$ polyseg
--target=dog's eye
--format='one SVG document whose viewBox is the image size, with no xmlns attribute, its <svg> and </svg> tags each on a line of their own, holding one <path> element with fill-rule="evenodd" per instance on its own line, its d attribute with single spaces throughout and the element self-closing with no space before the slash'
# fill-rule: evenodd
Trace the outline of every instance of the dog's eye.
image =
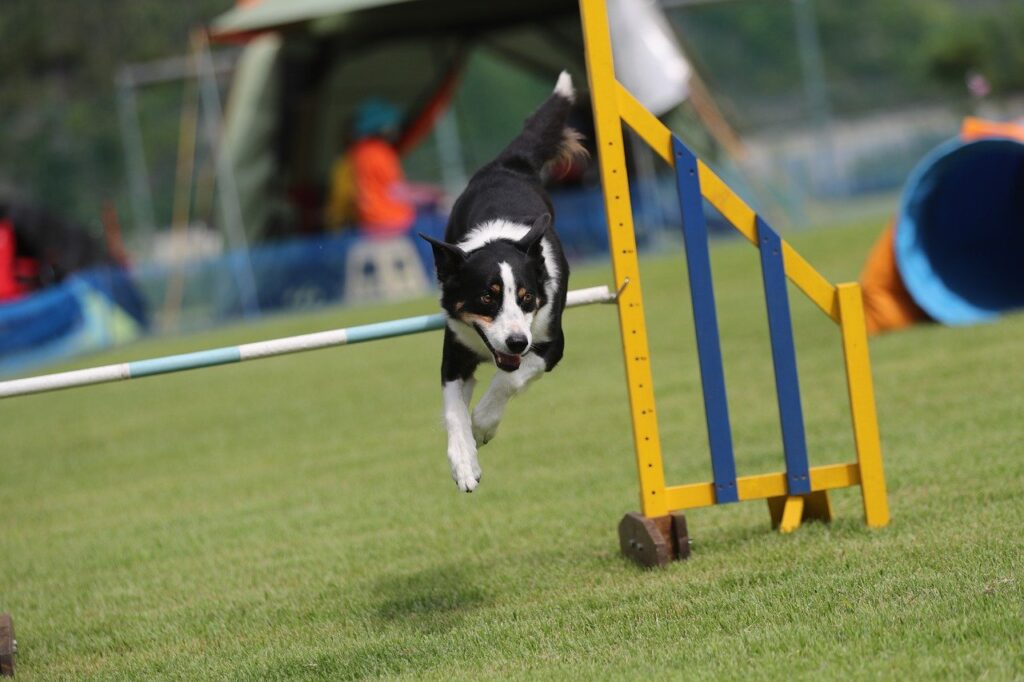
<svg viewBox="0 0 1024 682">
<path fill-rule="evenodd" d="M 491 304 L 494 300 L 492 294 L 487 293 L 480 296 L 480 301 L 485 304 Z"/>
<path fill-rule="evenodd" d="M 533 301 L 534 297 L 532 293 L 526 292 L 522 297 L 523 302 L 529 303 Z"/>
</svg>

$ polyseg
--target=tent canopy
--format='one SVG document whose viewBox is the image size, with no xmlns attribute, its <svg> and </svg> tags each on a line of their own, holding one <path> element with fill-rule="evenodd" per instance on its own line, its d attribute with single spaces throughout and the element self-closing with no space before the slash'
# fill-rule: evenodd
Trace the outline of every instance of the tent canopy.
<svg viewBox="0 0 1024 682">
<path fill-rule="evenodd" d="M 492 146 L 512 136 L 529 110 L 525 103 L 538 101 L 549 91 L 555 74 L 566 67 L 581 76 L 584 71 L 582 42 L 576 0 L 267 0 L 240 5 L 213 20 L 209 29 L 214 40 L 249 42 L 236 71 L 224 131 L 224 151 L 234 169 L 245 228 L 251 238 L 267 233 L 275 223 L 293 224 L 296 206 L 302 231 L 316 222 L 328 170 L 343 141 L 344 125 L 356 104 L 371 94 L 395 102 L 413 121 L 454 70 L 465 71 L 461 98 L 473 109 L 473 116 L 461 117 L 457 136 L 477 142 L 462 148 L 461 161 L 441 160 L 441 170 L 450 169 L 455 176 L 501 148 Z M 436 144 L 405 161 L 415 177 L 434 176 L 438 165 Z M 499 93 L 481 86 L 495 77 L 494 66 L 483 67 L 478 58 L 483 52 L 524 75 L 517 78 L 502 73 Z M 459 155 L 457 141 L 449 137 L 441 152 Z"/>
<path fill-rule="evenodd" d="M 420 37 L 430 34 L 456 33 L 467 36 L 524 23 L 540 24 L 552 18 L 577 14 L 576 0 L 443 0 L 263 0 L 257 3 L 240 5 L 216 18 L 211 25 L 211 34 L 215 39 L 228 40 L 272 30 L 303 31 L 315 35 L 330 35 L 352 43 L 367 43 L 385 38 Z"/>
<path fill-rule="evenodd" d="M 368 96 L 384 97 L 405 110 L 407 122 L 427 121 L 420 131 L 429 130 L 428 113 L 443 87 L 454 93 L 453 113 L 440 128 L 428 153 L 412 151 L 405 162 L 413 177 L 443 180 L 450 191 L 457 191 L 468 170 L 487 162 L 520 129 L 523 119 L 549 91 L 557 73 L 566 68 L 577 78 L 581 113 L 586 107 L 585 61 L 577 0 L 266 0 L 241 3 L 210 23 L 212 39 L 250 41 L 237 70 L 225 127 L 225 150 L 236 175 L 245 228 L 250 235 L 263 234 L 271 225 L 295 223 L 287 215 L 300 208 L 299 225 L 315 227 L 317 205 L 322 203 L 328 169 L 345 142 L 344 124 L 357 104 Z M 633 70 L 620 74 L 625 85 L 640 96 L 643 78 L 652 81 L 663 111 L 686 97 L 685 73 L 668 76 L 687 68 L 681 54 L 668 66 L 674 46 L 667 23 L 655 10 L 644 12 L 648 0 L 612 0 L 619 13 L 612 39 L 631 38 L 614 47 Z M 587 114 L 572 123 L 586 134 Z M 270 200 L 287 196 L 276 212 Z"/>
</svg>

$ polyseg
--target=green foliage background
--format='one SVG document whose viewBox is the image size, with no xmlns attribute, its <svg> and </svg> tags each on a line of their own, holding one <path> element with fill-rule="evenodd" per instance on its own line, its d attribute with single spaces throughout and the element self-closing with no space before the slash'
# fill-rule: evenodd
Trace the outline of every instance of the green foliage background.
<svg viewBox="0 0 1024 682">
<path fill-rule="evenodd" d="M 189 28 L 206 22 L 232 5 L 232 0 L 2 0 L 0 16 L 0 191 L 13 189 L 58 212 L 97 228 L 102 203 L 112 200 L 127 217 L 126 179 L 113 83 L 120 65 L 186 53 Z M 973 69 L 988 77 L 996 97 L 1024 90 L 1024 5 L 1018 0 L 858 0 L 813 0 L 825 65 L 829 105 L 838 118 L 925 102 L 943 102 L 955 108 L 967 108 L 964 74 Z M 804 126 L 809 118 L 796 40 L 793 3 L 789 0 L 740 0 L 672 9 L 669 14 L 729 118 L 744 133 L 768 127 Z M 170 84 L 140 91 L 139 108 L 159 224 L 168 219 L 174 154 L 182 87 Z M 493 149 L 504 136 L 463 116 L 464 150 L 471 156 Z M 537 85 L 507 69 L 491 69 L 486 76 L 497 92 L 527 95 Z M 492 95 L 475 93 L 474 102 L 499 102 Z"/>
<path fill-rule="evenodd" d="M 26 193 L 46 207 L 96 227 L 102 202 L 109 200 L 121 201 L 125 182 L 123 156 L 116 110 L 115 79 L 120 65 L 185 54 L 190 29 L 232 6 L 232 0 L 189 0 L 169 2 L 162 0 L 4 0 L 0 7 L 0 188 Z M 176 140 L 180 88 L 156 93 L 140 103 L 147 142 L 161 143 L 161 138 Z M 147 110 L 167 112 L 159 117 L 146 116 Z"/>
<path fill-rule="evenodd" d="M 822 50 L 829 106 L 840 118 L 915 103 L 945 102 L 964 106 L 967 99 L 965 74 L 976 70 L 988 79 L 996 96 L 1024 90 L 1024 4 L 1016 0 L 857 0 L 811 0 Z M 808 117 L 802 82 L 793 1 L 769 2 L 722 2 L 671 10 L 670 17 L 736 126 L 750 130 L 770 125 L 797 124 Z"/>
</svg>

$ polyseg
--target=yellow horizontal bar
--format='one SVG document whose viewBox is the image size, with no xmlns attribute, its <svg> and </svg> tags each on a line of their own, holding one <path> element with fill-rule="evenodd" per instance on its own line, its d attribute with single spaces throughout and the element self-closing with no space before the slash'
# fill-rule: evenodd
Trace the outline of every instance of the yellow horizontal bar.
<svg viewBox="0 0 1024 682">
<path fill-rule="evenodd" d="M 783 472 L 737 477 L 737 492 L 741 501 L 762 499 L 787 495 L 786 476 Z M 812 467 L 810 471 L 811 490 L 816 491 L 848 487 L 860 484 L 860 472 L 856 463 Z M 675 511 L 715 505 L 714 483 L 709 482 L 667 487 L 666 491 L 669 509 Z"/>
<path fill-rule="evenodd" d="M 616 81 L 615 93 L 620 116 L 625 123 L 645 141 L 647 145 L 661 157 L 665 162 L 674 168 L 672 133 L 665 125 L 644 106 L 622 85 Z"/>
</svg>

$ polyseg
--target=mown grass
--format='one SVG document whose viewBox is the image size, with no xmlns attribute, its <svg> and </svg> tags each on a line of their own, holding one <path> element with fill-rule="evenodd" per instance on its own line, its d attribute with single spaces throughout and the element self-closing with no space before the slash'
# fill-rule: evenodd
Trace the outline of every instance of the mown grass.
<svg viewBox="0 0 1024 682">
<path fill-rule="evenodd" d="M 808 525 L 789 537 L 771 533 L 763 504 L 750 503 L 689 513 L 694 557 L 664 570 L 642 571 L 618 556 L 615 526 L 622 513 L 638 508 L 622 369 L 613 309 L 592 307 L 567 314 L 568 354 L 560 368 L 512 405 L 496 440 L 481 451 L 486 478 L 474 495 L 458 494 L 447 473 L 437 377 L 440 337 L 414 337 L 204 371 L 5 401 L 0 406 L 0 610 L 13 612 L 20 639 L 20 679 L 345 679 L 363 677 L 600 679 L 961 678 L 1011 679 L 1024 677 L 1024 501 L 1024 350 L 1024 315 L 965 330 L 926 326 L 871 341 L 893 524 L 881 531 L 865 529 L 856 490 L 835 492 L 836 522 Z M 717 242 L 712 254 L 740 473 L 781 469 L 780 440 L 756 253 L 747 243 Z M 670 484 L 706 480 L 710 473 L 682 257 L 677 252 L 643 261 L 663 441 Z M 818 464 L 853 460 L 838 336 L 833 325 L 799 295 L 792 298 L 811 459 Z M 81 365 L 211 347 L 430 311 L 423 302 L 286 317 L 185 338 L 145 342 Z M 833 282 L 855 278 L 876 228 L 866 225 L 789 236 L 798 249 Z M 611 282 L 607 268 L 576 268 L 574 287 Z"/>
</svg>

